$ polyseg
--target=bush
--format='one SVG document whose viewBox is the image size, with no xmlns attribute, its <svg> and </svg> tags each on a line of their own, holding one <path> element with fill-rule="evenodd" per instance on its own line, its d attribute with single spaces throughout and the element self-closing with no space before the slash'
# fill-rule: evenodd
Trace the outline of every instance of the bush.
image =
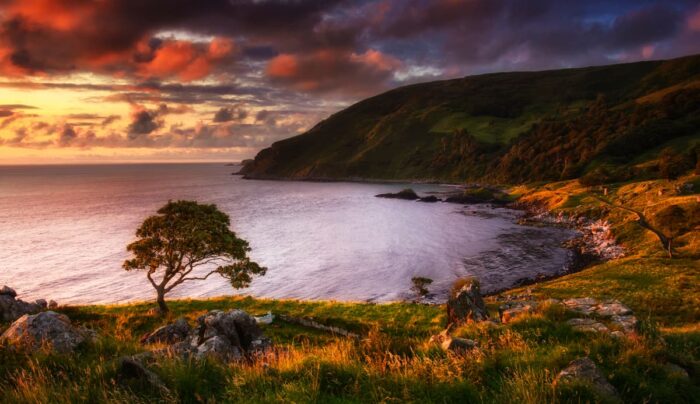
<svg viewBox="0 0 700 404">
<path fill-rule="evenodd" d="M 675 179 L 684 174 L 688 171 L 694 168 L 694 162 L 691 155 L 677 152 L 672 148 L 666 148 L 661 153 L 659 159 L 658 166 L 661 177 L 670 180 Z"/>
</svg>

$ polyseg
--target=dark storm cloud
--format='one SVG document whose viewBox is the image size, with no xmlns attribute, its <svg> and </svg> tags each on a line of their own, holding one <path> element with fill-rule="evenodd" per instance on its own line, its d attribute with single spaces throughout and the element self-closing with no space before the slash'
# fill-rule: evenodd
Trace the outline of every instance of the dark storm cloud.
<svg viewBox="0 0 700 404">
<path fill-rule="evenodd" d="M 142 135 L 147 135 L 161 127 L 162 123 L 157 120 L 158 114 L 155 112 L 144 110 L 142 110 L 135 113 L 132 121 L 128 127 L 128 133 L 129 139 L 134 140 L 138 138 Z"/>
<path fill-rule="evenodd" d="M 218 110 L 214 115 L 213 122 L 218 123 L 228 122 L 233 120 L 239 121 L 244 119 L 248 116 L 248 112 L 239 106 L 233 107 L 223 107 Z"/>
</svg>

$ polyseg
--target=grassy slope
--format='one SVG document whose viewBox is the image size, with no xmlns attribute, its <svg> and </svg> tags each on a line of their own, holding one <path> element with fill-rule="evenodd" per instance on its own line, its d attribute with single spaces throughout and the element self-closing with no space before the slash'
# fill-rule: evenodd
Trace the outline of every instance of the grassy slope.
<svg viewBox="0 0 700 404">
<path fill-rule="evenodd" d="M 407 86 L 367 99 L 329 117 L 304 134 L 278 142 L 259 153 L 254 162 L 243 169 L 249 177 L 416 179 L 432 179 L 457 182 L 485 178 L 512 184 L 523 180 L 513 172 L 518 170 L 529 180 L 555 180 L 564 174 L 563 166 L 573 161 L 581 164 L 580 170 L 595 160 L 609 160 L 604 147 L 612 136 L 580 136 L 582 131 L 616 130 L 614 137 L 648 139 L 644 119 L 657 120 L 674 113 L 667 99 L 682 92 L 697 103 L 700 93 L 700 55 L 663 62 L 643 62 L 619 65 L 538 72 L 499 73 Z M 684 129 L 674 127 L 651 147 L 670 141 Z M 693 119 L 687 126 L 697 128 L 698 110 L 685 110 L 680 113 Z M 589 117 L 600 95 L 604 95 L 605 105 L 598 105 L 595 117 Z M 623 157 L 623 163 L 639 156 L 639 150 Z M 541 171 L 541 161 L 547 162 L 553 169 Z M 640 119 L 626 120 L 637 109 Z M 700 139 L 700 133 L 692 133 L 695 139 Z M 608 128 L 612 119 L 619 121 Z M 620 155 L 611 159 L 619 163 Z M 554 128 L 543 130 L 548 124 Z M 536 155 L 527 155 L 535 149 Z"/>
<path fill-rule="evenodd" d="M 698 230 L 690 232 L 679 246 L 680 259 L 664 259 L 664 251 L 649 232 L 639 227 L 626 212 L 604 207 L 590 189 L 581 187 L 574 181 L 513 189 L 524 200 L 546 204 L 551 210 L 605 217 L 613 223 L 613 231 L 630 251 L 625 258 L 591 267 L 584 271 L 529 287 L 537 298 L 587 296 L 618 299 L 632 307 L 643 322 L 640 334 L 637 338 L 619 340 L 603 335 L 594 336 L 573 331 L 564 321 L 573 315 L 555 307 L 546 307 L 509 325 L 472 324 L 459 328 L 454 333 L 477 340 L 482 350 L 462 356 L 448 355 L 426 341 L 444 327 L 444 307 L 402 303 L 385 305 L 234 298 L 173 301 L 171 319 L 162 319 L 149 314 L 150 304 L 72 307 L 61 309 L 75 321 L 93 328 L 103 336 L 97 344 L 82 347 L 74 358 L 50 354 L 31 357 L 0 347 L 0 387 L 5 402 L 68 402 L 91 401 L 148 402 L 159 400 L 167 402 L 239 401 L 258 402 L 503 402 L 530 403 L 592 401 L 597 399 L 591 389 L 583 384 L 555 391 L 550 385 L 554 377 L 571 359 L 589 355 L 603 370 L 626 402 L 695 402 L 700 392 L 700 267 L 697 260 Z M 135 381 L 124 383 L 118 382 L 116 357 L 143 351 L 137 340 L 144 333 L 183 314 L 192 320 L 209 309 L 241 308 L 253 314 L 276 313 L 314 317 L 317 321 L 346 328 L 364 336 L 359 343 L 281 321 L 263 327 L 279 349 L 276 357 L 255 362 L 227 365 L 160 359 L 150 367 L 162 377 L 172 394 L 162 395 Z M 673 187 L 666 180 L 613 185 L 608 198 L 614 202 L 644 208 L 649 217 L 662 204 L 693 204 L 696 196 L 658 196 L 658 190 Z M 692 379 L 679 378 L 664 366 L 669 361 L 688 369 Z M 498 303 L 490 297 L 486 302 L 495 316 Z M 684 177 L 679 183 L 698 179 Z M 511 293 L 524 293 L 524 287 Z"/>
</svg>

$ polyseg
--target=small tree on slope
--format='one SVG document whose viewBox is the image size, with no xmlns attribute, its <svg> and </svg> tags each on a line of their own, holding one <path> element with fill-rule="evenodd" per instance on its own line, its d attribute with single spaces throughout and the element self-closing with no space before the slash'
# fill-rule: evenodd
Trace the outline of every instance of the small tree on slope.
<svg viewBox="0 0 700 404">
<path fill-rule="evenodd" d="M 127 246 L 127 250 L 135 256 L 124 262 L 123 267 L 126 271 L 137 270 L 146 270 L 146 275 L 157 294 L 157 302 L 161 313 L 166 313 L 168 308 L 165 302 L 165 295 L 184 282 L 195 280 L 204 280 L 213 274 L 217 274 L 229 280 L 232 287 L 237 289 L 249 286 L 253 275 L 264 275 L 267 269 L 251 261 L 247 255 L 250 249 L 247 241 L 239 238 L 230 229 L 230 218 L 213 204 L 200 204 L 194 201 L 170 201 L 156 212 L 159 214 L 146 218 L 136 232 L 138 239 Z"/>
</svg>

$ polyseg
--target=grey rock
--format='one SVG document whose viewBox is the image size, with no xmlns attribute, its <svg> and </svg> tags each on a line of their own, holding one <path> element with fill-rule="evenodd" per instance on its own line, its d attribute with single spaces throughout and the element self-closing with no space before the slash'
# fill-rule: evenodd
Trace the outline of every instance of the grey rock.
<svg viewBox="0 0 700 404">
<path fill-rule="evenodd" d="M 183 341 L 187 338 L 192 328 L 189 324 L 186 319 L 181 317 L 179 318 L 173 323 L 163 326 L 144 336 L 141 340 L 141 344 L 146 344 L 161 343 L 172 344 Z"/>
<path fill-rule="evenodd" d="M 554 385 L 557 386 L 576 381 L 583 381 L 591 384 L 598 393 L 604 397 L 617 400 L 619 395 L 616 390 L 599 370 L 593 361 L 586 357 L 573 360 L 569 365 L 558 374 L 554 381 Z"/>
<path fill-rule="evenodd" d="M 631 334 L 636 332 L 638 327 L 638 321 L 635 315 L 626 315 L 624 316 L 612 316 L 611 320 L 613 324 L 617 325 L 617 326 L 621 327 L 625 334 Z"/>
<path fill-rule="evenodd" d="M 72 352 L 78 345 L 91 338 L 90 333 L 85 330 L 74 327 L 67 316 L 51 311 L 48 311 L 33 315 L 25 315 L 17 320 L 0 336 L 0 340 L 15 346 L 35 351 L 45 346 L 55 351 L 65 353 Z"/>
<path fill-rule="evenodd" d="M 612 301 L 610 302 L 602 303 L 598 305 L 595 309 L 595 313 L 600 316 L 605 317 L 620 316 L 624 316 L 629 315 L 633 313 L 631 309 L 618 301 Z"/>
<path fill-rule="evenodd" d="M 676 378 L 687 379 L 689 379 L 689 375 L 687 371 L 683 368 L 673 363 L 667 363 L 664 365 L 664 369 L 672 376 Z"/>
<path fill-rule="evenodd" d="M 607 326 L 593 319 L 583 318 L 575 318 L 567 321 L 567 323 L 574 329 L 578 331 L 587 332 L 596 332 L 609 333 L 610 331 Z"/>
<path fill-rule="evenodd" d="M 16 299 L 9 294 L 2 294 L 0 297 L 0 320 L 4 322 L 11 322 L 16 320 L 26 314 L 35 314 L 41 311 L 42 307 L 35 303 L 28 303 L 18 299 Z"/>
<path fill-rule="evenodd" d="M 7 296 L 14 298 L 18 295 L 17 294 L 15 290 L 5 285 L 0 290 L 0 295 Z"/>
<path fill-rule="evenodd" d="M 517 318 L 527 314 L 532 314 L 538 306 L 538 302 L 516 302 L 508 303 L 499 307 L 499 313 L 500 319 L 503 324 L 507 324 Z"/>
<path fill-rule="evenodd" d="M 585 298 L 577 298 L 567 299 L 563 301 L 564 305 L 569 309 L 576 312 L 587 315 L 591 314 L 595 312 L 598 301 L 592 298 L 587 297 Z"/>
<path fill-rule="evenodd" d="M 480 292 L 480 287 L 478 281 L 469 281 L 459 291 L 449 298 L 447 305 L 447 312 L 448 324 L 461 324 L 470 321 L 483 321 L 489 318 L 487 310 Z"/>
<path fill-rule="evenodd" d="M 144 364 L 136 357 L 130 357 L 126 356 L 119 359 L 118 375 L 120 379 L 125 380 L 136 379 L 145 381 L 153 388 L 166 394 L 170 394 L 169 390 L 157 374 L 146 368 Z"/>
<path fill-rule="evenodd" d="M 445 330 L 440 333 L 431 337 L 430 340 L 431 343 L 439 344 L 443 350 L 458 353 L 460 353 L 476 348 L 478 344 L 474 341 L 469 339 L 454 337 L 449 334 L 449 330 Z"/>
<path fill-rule="evenodd" d="M 185 338 L 179 340 L 179 336 L 185 329 L 186 321 L 165 326 L 170 328 L 164 330 L 158 329 L 148 336 L 172 336 L 177 330 L 178 338 L 170 339 L 175 342 L 165 349 L 158 352 L 180 357 L 193 357 L 197 359 L 212 357 L 224 361 L 232 361 L 241 359 L 248 355 L 253 355 L 264 352 L 271 347 L 271 340 L 265 336 L 253 317 L 241 310 L 231 310 L 227 312 L 214 310 L 198 318 L 196 327 L 189 330 Z"/>
</svg>

